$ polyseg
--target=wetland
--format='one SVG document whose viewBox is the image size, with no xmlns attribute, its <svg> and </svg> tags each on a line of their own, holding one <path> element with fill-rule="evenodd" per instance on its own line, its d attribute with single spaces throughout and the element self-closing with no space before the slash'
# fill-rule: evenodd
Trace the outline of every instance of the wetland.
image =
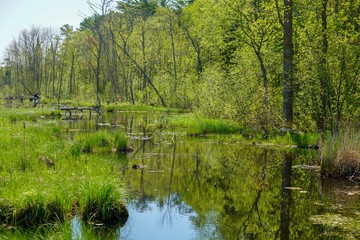
<svg viewBox="0 0 360 240">
<path fill-rule="evenodd" d="M 129 112 L 104 113 L 97 117 L 72 120 L 41 118 L 31 121 L 6 122 L 3 118 L 1 148 L 1 213 L 5 212 L 4 206 L 10 206 L 18 212 L 30 202 L 58 203 L 63 208 L 63 220 L 41 222 L 32 227 L 7 224 L 11 221 L 2 214 L 1 239 L 33 238 L 40 239 L 243 239 L 359 239 L 360 213 L 360 190 L 357 182 L 346 179 L 324 179 L 319 172 L 319 152 L 314 149 L 303 149 L 255 144 L 251 142 L 232 140 L 230 136 L 209 135 L 193 136 L 184 129 L 166 125 L 168 119 L 179 113 Z M 103 226 L 101 221 L 91 221 L 83 216 L 90 197 L 106 195 L 110 201 L 110 209 L 115 209 L 113 202 L 120 206 L 125 205 L 128 216 L 124 221 L 114 217 L 111 226 Z M 126 144 L 134 150 L 125 154 L 115 150 L 117 135 L 126 136 Z M 113 144 L 94 145 L 90 152 L 82 151 L 91 138 L 104 139 Z M 54 167 L 47 166 L 45 156 L 54 162 Z M 17 143 L 16 150 L 7 149 Z M 40 138 L 31 142 L 34 137 Z"/>
</svg>

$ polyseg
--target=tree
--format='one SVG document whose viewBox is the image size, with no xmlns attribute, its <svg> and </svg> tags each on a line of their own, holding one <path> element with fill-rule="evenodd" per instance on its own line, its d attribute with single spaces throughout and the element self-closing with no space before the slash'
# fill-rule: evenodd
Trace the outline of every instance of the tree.
<svg viewBox="0 0 360 240">
<path fill-rule="evenodd" d="M 147 82 L 149 84 L 159 98 L 163 106 L 166 106 L 165 102 L 161 95 L 153 83 L 149 76 L 147 68 L 148 62 L 146 53 L 147 45 L 147 41 L 146 37 L 147 31 L 147 22 L 150 17 L 154 15 L 158 6 L 156 1 L 152 0 L 138 0 L 140 1 L 132 0 L 127 0 L 118 2 L 118 10 L 125 15 L 130 23 L 137 23 L 136 22 L 140 19 L 141 31 L 141 41 L 140 39 L 141 48 L 142 64 L 129 54 L 131 53 L 126 49 L 127 39 L 122 34 L 118 32 L 121 35 L 122 43 L 117 45 L 122 52 L 134 63 L 137 69 L 141 71 L 143 78 L 142 84 L 140 90 L 146 90 Z M 145 94 L 145 102 L 147 102 L 147 94 Z M 130 27 L 132 30 L 135 26 L 131 24 Z M 131 30 L 130 35 L 133 32 Z M 114 31 L 111 32 L 114 33 Z"/>
<path fill-rule="evenodd" d="M 147 73 L 145 68 L 141 66 L 134 56 L 131 54 L 128 41 L 133 32 L 132 29 L 133 26 L 124 26 L 121 20 L 122 19 L 116 19 L 116 18 L 111 20 L 112 22 L 110 25 L 110 30 L 109 28 L 112 38 L 113 42 L 116 46 L 130 61 L 135 66 L 137 70 L 139 70 L 151 87 L 154 90 L 160 101 L 163 106 L 166 106 L 165 102 L 158 90 L 153 83 L 151 79 Z M 120 31 L 125 28 L 125 30 L 127 27 L 130 31 Z M 112 28 L 119 29 L 119 31 L 116 31 Z"/>
<path fill-rule="evenodd" d="M 284 34 L 283 41 L 283 112 L 285 123 L 285 127 L 288 131 L 292 129 L 293 121 L 293 61 L 294 54 L 293 49 L 293 18 L 292 14 L 293 10 L 293 0 L 284 0 L 284 17 L 283 30 Z"/>
</svg>

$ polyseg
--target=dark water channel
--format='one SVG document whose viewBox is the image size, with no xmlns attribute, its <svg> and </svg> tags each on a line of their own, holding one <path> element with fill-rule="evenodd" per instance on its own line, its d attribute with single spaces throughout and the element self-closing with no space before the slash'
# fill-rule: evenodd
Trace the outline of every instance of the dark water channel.
<svg viewBox="0 0 360 240">
<path fill-rule="evenodd" d="M 124 164 L 121 173 L 131 193 L 127 205 L 130 217 L 125 225 L 117 230 L 114 238 L 131 240 L 146 239 L 294 239 L 358 239 L 360 235 L 352 224 L 356 224 L 355 219 L 359 220 L 360 205 L 358 184 L 347 180 L 328 180 L 320 178 L 316 168 L 308 166 L 318 165 L 318 153 L 314 150 L 285 149 L 280 150 L 274 147 L 255 146 L 242 143 L 232 143 L 214 138 L 189 137 L 183 132 L 178 130 L 162 128 L 162 124 L 167 114 L 109 113 L 96 118 L 73 121 L 63 121 L 61 124 L 73 131 L 80 129 L 81 131 L 101 129 L 119 129 L 128 135 L 134 151 L 125 158 L 119 160 Z M 81 234 L 75 226 L 73 238 L 77 239 Z M 134 165 L 141 166 L 134 170 Z"/>
</svg>

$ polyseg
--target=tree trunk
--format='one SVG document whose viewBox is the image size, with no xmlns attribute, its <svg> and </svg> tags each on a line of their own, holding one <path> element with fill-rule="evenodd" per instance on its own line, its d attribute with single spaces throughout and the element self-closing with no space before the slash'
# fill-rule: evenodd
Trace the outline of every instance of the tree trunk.
<svg viewBox="0 0 360 240">
<path fill-rule="evenodd" d="M 73 93 L 73 82 L 74 68 L 75 54 L 74 49 L 71 56 L 70 76 L 69 77 L 69 94 L 72 95 Z"/>
<path fill-rule="evenodd" d="M 320 94 L 321 108 L 318 115 L 317 120 L 317 124 L 318 130 L 322 131 L 326 130 L 328 102 L 329 100 L 329 92 L 328 88 L 329 88 L 327 81 L 329 76 L 328 76 L 326 64 L 327 62 L 328 40 L 327 39 L 327 8 L 328 0 L 322 0 L 321 23 L 322 21 L 322 42 L 321 46 L 320 71 L 320 88 L 321 86 Z"/>
<path fill-rule="evenodd" d="M 171 42 L 172 54 L 173 62 L 174 80 L 174 93 L 176 92 L 177 88 L 177 75 L 176 60 L 175 47 L 174 38 L 173 27 L 172 14 L 172 10 L 169 10 L 169 24 L 170 32 Z"/>
<path fill-rule="evenodd" d="M 283 29 L 284 33 L 283 44 L 283 100 L 283 114 L 285 122 L 285 127 L 288 131 L 292 129 L 293 121 L 293 88 L 292 84 L 293 80 L 293 44 L 292 35 L 293 31 L 292 22 L 292 18 L 293 0 L 284 0 L 284 20 Z"/>
</svg>

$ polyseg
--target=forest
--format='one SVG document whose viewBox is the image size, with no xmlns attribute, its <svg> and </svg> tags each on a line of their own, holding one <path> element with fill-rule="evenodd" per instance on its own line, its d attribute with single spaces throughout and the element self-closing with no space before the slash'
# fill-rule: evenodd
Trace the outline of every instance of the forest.
<svg viewBox="0 0 360 240">
<path fill-rule="evenodd" d="M 238 122 L 242 130 L 266 136 L 285 128 L 306 132 L 334 133 L 345 127 L 357 127 L 360 119 L 360 94 L 359 89 L 360 63 L 360 36 L 359 31 L 360 17 L 360 1 L 320 0 L 315 1 L 305 0 L 141 0 L 103 0 L 99 3 L 88 1 L 93 14 L 84 18 L 78 29 L 65 23 L 59 30 L 34 26 L 30 29 L 25 29 L 6 47 L 0 71 L 0 89 L 3 99 L 8 96 L 26 96 L 39 93 L 43 102 L 54 100 L 58 102 L 70 100 L 90 102 L 95 105 L 102 105 L 122 103 L 162 106 L 185 109 L 212 118 L 223 118 Z"/>
</svg>

